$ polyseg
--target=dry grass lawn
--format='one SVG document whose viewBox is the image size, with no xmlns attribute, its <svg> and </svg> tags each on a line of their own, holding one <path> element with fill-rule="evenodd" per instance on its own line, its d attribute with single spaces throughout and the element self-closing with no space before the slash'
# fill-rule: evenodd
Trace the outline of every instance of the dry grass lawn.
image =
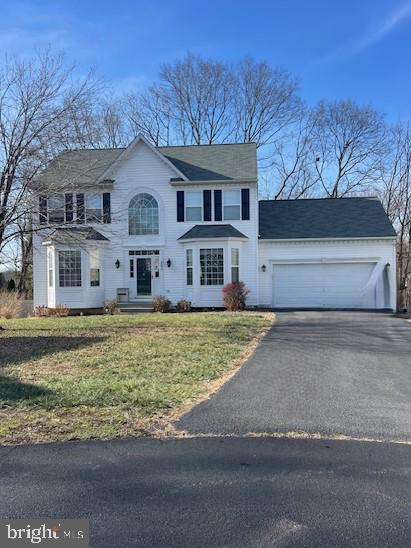
<svg viewBox="0 0 411 548">
<path fill-rule="evenodd" d="M 188 406 L 204 397 L 221 383 L 244 359 L 257 340 L 269 327 L 273 319 L 271 315 L 260 313 L 218 313 L 160 314 L 55 318 L 31 318 L 2 321 L 5 331 L 0 331 L 0 443 L 9 444 L 54 441 L 59 440 L 153 435 L 160 432 Z"/>
</svg>

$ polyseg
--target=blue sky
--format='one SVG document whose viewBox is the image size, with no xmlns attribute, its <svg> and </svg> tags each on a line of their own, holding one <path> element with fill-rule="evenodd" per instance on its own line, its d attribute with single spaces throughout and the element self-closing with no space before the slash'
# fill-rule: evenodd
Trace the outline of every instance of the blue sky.
<svg viewBox="0 0 411 548">
<path fill-rule="evenodd" d="M 310 102 L 323 98 L 336 99 L 349 97 L 361 103 L 371 104 L 385 112 L 390 119 L 411 118 L 410 92 L 411 88 L 411 0 L 346 0 L 342 2 L 319 0 L 275 0 L 269 1 L 217 0 L 119 1 L 86 0 L 12 1 L 0 0 L 0 53 L 13 52 L 27 56 L 36 47 L 50 46 L 56 50 L 65 50 L 69 59 L 76 61 L 79 73 L 85 73 L 92 65 L 120 91 L 135 86 L 143 86 L 156 77 L 159 65 L 184 54 L 186 50 L 232 62 L 247 54 L 286 68 L 300 78 L 302 96 Z"/>
</svg>

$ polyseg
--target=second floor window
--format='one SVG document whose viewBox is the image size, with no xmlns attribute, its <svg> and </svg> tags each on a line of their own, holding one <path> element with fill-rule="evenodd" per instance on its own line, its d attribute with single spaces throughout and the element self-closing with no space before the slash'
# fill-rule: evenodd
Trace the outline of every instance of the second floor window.
<svg viewBox="0 0 411 548">
<path fill-rule="evenodd" d="M 51 224 L 63 224 L 65 221 L 65 198 L 64 194 L 54 195 L 49 197 L 47 201 L 48 217 L 48 222 Z"/>
<path fill-rule="evenodd" d="M 223 193 L 223 220 L 241 220 L 241 194 L 240 190 L 225 190 Z"/>
<path fill-rule="evenodd" d="M 159 209 L 157 200 L 151 195 L 147 193 L 141 193 L 132 198 L 129 205 L 129 235 L 146 235 L 159 234 Z"/>
<path fill-rule="evenodd" d="M 102 218 L 102 194 L 86 194 L 86 223 L 97 223 L 101 222 Z"/>
<path fill-rule="evenodd" d="M 186 192 L 185 201 L 185 208 L 186 212 L 185 215 L 186 221 L 202 221 L 202 191 L 190 191 Z"/>
</svg>

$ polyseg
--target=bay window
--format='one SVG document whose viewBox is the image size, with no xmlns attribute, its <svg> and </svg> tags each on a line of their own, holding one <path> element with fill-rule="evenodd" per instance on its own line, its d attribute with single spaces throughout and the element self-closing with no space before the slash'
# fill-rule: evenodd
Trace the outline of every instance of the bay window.
<svg viewBox="0 0 411 548">
<path fill-rule="evenodd" d="M 100 287 L 100 259 L 98 250 L 90 251 L 89 256 L 90 280 L 90 287 Z"/>
<path fill-rule="evenodd" d="M 232 248 L 231 251 L 231 281 L 234 283 L 239 282 L 239 249 L 237 248 Z"/>
<path fill-rule="evenodd" d="M 67 251 L 58 251 L 59 261 L 59 287 L 81 287 L 81 251 L 77 250 L 71 250 Z"/>
<path fill-rule="evenodd" d="M 185 217 L 186 221 L 202 221 L 202 191 L 189 191 L 185 193 Z"/>
<path fill-rule="evenodd" d="M 205 249 L 200 249 L 200 284 L 204 286 L 213 286 L 224 285 L 224 267 L 223 248 L 209 248 Z"/>
<path fill-rule="evenodd" d="M 187 249 L 186 252 L 186 285 L 188 286 L 192 286 L 193 284 L 193 250 L 191 249 Z"/>
</svg>

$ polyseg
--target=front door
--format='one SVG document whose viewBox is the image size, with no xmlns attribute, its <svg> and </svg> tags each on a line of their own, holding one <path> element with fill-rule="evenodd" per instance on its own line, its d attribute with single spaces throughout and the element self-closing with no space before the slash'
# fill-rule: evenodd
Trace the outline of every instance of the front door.
<svg viewBox="0 0 411 548">
<path fill-rule="evenodd" d="M 137 297 L 151 296 L 152 290 L 152 285 L 151 262 L 151 258 L 136 258 L 136 270 L 137 292 Z"/>
</svg>

